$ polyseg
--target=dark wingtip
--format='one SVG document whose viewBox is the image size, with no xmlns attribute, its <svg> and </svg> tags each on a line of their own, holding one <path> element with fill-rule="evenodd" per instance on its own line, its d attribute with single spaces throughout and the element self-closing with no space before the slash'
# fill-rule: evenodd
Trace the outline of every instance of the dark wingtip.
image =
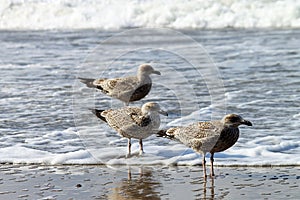
<svg viewBox="0 0 300 200">
<path fill-rule="evenodd" d="M 96 80 L 95 79 L 87 78 L 78 77 L 76 78 L 80 80 L 80 82 L 84 83 L 87 87 L 91 88 L 95 88 L 96 86 L 92 83 Z"/>
<path fill-rule="evenodd" d="M 157 137 L 166 137 L 167 135 L 166 134 L 166 130 L 160 130 L 156 133 Z"/>
<path fill-rule="evenodd" d="M 106 119 L 106 118 L 101 115 L 102 112 L 106 110 L 94 109 L 89 109 L 90 111 L 100 119 L 105 122 L 107 122 Z"/>
<path fill-rule="evenodd" d="M 167 134 L 167 131 L 169 130 L 160 130 L 156 133 L 157 137 L 162 137 L 170 139 L 174 139 L 174 135 L 171 135 Z"/>
</svg>

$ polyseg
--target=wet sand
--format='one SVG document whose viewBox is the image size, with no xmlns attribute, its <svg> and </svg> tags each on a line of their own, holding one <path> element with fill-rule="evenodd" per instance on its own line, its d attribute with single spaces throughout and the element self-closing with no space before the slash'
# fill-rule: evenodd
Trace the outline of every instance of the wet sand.
<svg viewBox="0 0 300 200">
<path fill-rule="evenodd" d="M 212 178 L 208 177 L 206 181 L 203 179 L 202 174 L 201 166 L 179 166 L 175 167 L 165 166 L 115 166 L 93 165 L 60 165 L 56 166 L 34 165 L 22 165 L 2 164 L 0 167 L 0 199 L 104 199 L 186 199 L 283 199 L 300 199 L 299 184 L 300 186 L 300 166 L 282 167 L 215 167 L 216 177 Z"/>
</svg>

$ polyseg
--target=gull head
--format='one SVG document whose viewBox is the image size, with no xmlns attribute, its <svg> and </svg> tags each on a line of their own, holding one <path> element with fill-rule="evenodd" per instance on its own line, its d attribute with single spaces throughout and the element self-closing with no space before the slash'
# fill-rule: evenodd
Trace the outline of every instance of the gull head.
<svg viewBox="0 0 300 200">
<path fill-rule="evenodd" d="M 152 113 L 156 112 L 163 115 L 168 116 L 168 113 L 167 112 L 162 110 L 159 105 L 158 103 L 152 102 L 147 102 L 149 103 L 145 103 L 142 107 L 141 109 L 143 114 L 148 114 L 148 115 Z"/>
<path fill-rule="evenodd" d="M 147 64 L 143 64 L 139 66 L 138 73 L 143 75 L 147 75 L 154 74 L 161 75 L 161 74 L 160 72 L 155 70 L 151 65 Z"/>
<path fill-rule="evenodd" d="M 225 125 L 223 126 L 232 127 L 238 127 L 238 126 L 243 124 L 248 126 L 252 126 L 252 123 L 250 121 L 243 119 L 240 115 L 234 114 L 228 114 L 223 117 L 222 122 Z"/>
</svg>

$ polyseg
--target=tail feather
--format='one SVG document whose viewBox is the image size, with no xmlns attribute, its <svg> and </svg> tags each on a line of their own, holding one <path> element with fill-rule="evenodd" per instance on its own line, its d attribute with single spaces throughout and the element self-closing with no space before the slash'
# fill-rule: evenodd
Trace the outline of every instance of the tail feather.
<svg viewBox="0 0 300 200">
<path fill-rule="evenodd" d="M 94 85 L 94 83 L 95 79 L 87 78 L 83 78 L 79 77 L 77 78 L 81 81 L 80 82 L 84 83 L 87 87 L 91 88 L 95 88 L 98 87 Z"/>
<path fill-rule="evenodd" d="M 102 112 L 106 110 L 94 109 L 90 109 L 92 112 L 94 114 L 100 119 L 105 122 L 107 122 L 106 118 L 101 115 Z"/>
<path fill-rule="evenodd" d="M 174 139 L 174 135 L 166 133 L 169 131 L 167 130 L 160 130 L 156 133 L 157 135 L 157 137 L 162 137 L 170 139 Z"/>
</svg>

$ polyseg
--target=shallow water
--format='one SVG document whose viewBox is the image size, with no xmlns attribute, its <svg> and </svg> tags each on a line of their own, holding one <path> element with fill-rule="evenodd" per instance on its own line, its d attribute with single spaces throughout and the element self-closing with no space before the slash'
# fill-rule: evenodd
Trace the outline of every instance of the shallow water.
<svg viewBox="0 0 300 200">
<path fill-rule="evenodd" d="M 0 106 L 0 161 L 14 163 L 46 163 L 55 164 L 70 163 L 85 164 L 89 163 L 126 164 L 184 164 L 192 165 L 201 163 L 198 155 L 181 144 L 152 136 L 144 141 L 145 156 L 125 159 L 127 141 L 121 138 L 106 125 L 98 121 L 87 109 L 91 107 L 106 108 L 123 106 L 120 102 L 107 98 L 99 92 L 85 88 L 75 77 L 82 76 L 98 77 L 105 75 L 112 77 L 134 74 L 137 66 L 145 62 L 152 62 L 153 66 L 162 72 L 162 77 L 152 76 L 154 83 L 151 93 L 143 101 L 133 104 L 139 106 L 146 101 L 158 101 L 170 114 L 169 118 L 162 117 L 162 127 L 167 127 L 185 124 L 195 121 L 218 118 L 225 113 L 236 113 L 253 122 L 254 127 L 241 127 L 241 134 L 236 146 L 215 156 L 216 165 L 263 165 L 300 164 L 300 144 L 298 139 L 300 114 L 299 108 L 300 102 L 300 52 L 299 48 L 300 40 L 299 30 L 263 30 L 182 30 L 181 32 L 192 38 L 206 49 L 218 67 L 214 79 L 203 76 L 204 71 L 198 72 L 184 56 L 173 53 L 178 51 L 193 58 L 199 58 L 199 52 L 194 52 L 180 35 L 172 37 L 149 35 L 143 39 L 146 48 L 133 49 L 125 42 L 132 40 L 133 36 L 126 36 L 114 43 L 99 44 L 118 32 L 94 30 L 68 31 L 0 31 L 0 67 L 1 71 Z M 224 88 L 209 88 L 206 83 L 217 78 L 223 81 Z M 138 151 L 138 143 L 134 142 L 132 148 L 134 153 Z M 148 47 L 161 47 L 162 49 L 147 48 L 147 40 L 155 42 L 149 42 Z M 205 50 L 201 56 L 206 61 Z M 167 49 L 171 46 L 172 52 Z M 210 99 L 216 95 L 216 99 Z"/>
</svg>

